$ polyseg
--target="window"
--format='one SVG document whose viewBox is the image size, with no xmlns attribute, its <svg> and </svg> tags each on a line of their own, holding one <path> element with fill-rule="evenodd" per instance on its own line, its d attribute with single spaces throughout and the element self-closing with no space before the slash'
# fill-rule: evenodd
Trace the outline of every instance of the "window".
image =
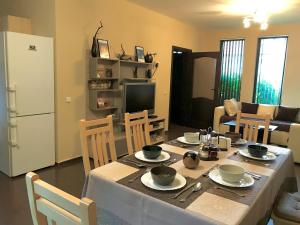
<svg viewBox="0 0 300 225">
<path fill-rule="evenodd" d="M 286 54 L 287 44 L 288 37 L 284 36 L 279 37 L 274 37 L 260 38 L 258 44 L 258 54 L 256 66 L 256 71 L 255 90 L 253 98 L 254 102 L 258 103 L 271 104 L 280 104 L 281 100 L 281 96 L 282 86 L 284 74 Z"/>
<path fill-rule="evenodd" d="M 244 49 L 244 42 L 243 38 L 238 40 L 222 40 L 221 43 L 221 55 L 222 53 L 221 70 L 220 90 L 219 99 L 219 105 L 223 105 L 225 99 L 234 98 L 238 100 L 240 99 L 240 93 L 241 79 L 243 67 Z"/>
</svg>

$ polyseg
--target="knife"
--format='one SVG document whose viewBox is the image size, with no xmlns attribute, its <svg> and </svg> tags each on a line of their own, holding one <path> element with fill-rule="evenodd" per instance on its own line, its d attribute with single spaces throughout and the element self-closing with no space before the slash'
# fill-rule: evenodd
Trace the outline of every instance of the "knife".
<svg viewBox="0 0 300 225">
<path fill-rule="evenodd" d="M 180 195 L 195 185 L 196 182 L 193 182 L 191 183 L 185 188 L 176 194 L 175 194 L 170 197 L 171 199 L 175 199 Z"/>
</svg>

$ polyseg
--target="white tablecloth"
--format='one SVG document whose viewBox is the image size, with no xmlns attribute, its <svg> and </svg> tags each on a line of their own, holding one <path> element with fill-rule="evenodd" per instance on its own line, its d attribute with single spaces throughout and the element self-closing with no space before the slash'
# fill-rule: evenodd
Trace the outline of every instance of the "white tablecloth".
<svg viewBox="0 0 300 225">
<path fill-rule="evenodd" d="M 272 208 L 275 198 L 286 178 L 294 178 L 294 166 L 290 149 L 281 148 L 273 146 L 268 146 L 271 150 L 279 152 L 284 159 L 275 169 L 272 169 L 243 162 L 243 163 L 226 158 L 234 153 L 237 149 L 232 149 L 222 155 L 220 160 L 207 162 L 201 161 L 199 167 L 195 170 L 186 169 L 181 161 L 172 165 L 178 172 L 185 176 L 196 178 L 200 176 L 216 164 L 229 163 L 243 166 L 246 170 L 268 176 L 269 178 L 256 197 L 254 202 L 251 206 L 234 201 L 206 192 L 201 195 L 185 209 L 182 209 L 165 202 L 129 188 L 115 182 L 139 170 L 116 161 L 91 171 L 84 187 L 83 195 L 92 199 L 96 202 L 98 224 L 107 225 L 127 224 L 136 225 L 209 225 L 216 224 L 225 225 L 256 225 L 268 212 Z M 187 150 L 177 147 L 163 144 L 163 149 L 183 155 Z"/>
</svg>

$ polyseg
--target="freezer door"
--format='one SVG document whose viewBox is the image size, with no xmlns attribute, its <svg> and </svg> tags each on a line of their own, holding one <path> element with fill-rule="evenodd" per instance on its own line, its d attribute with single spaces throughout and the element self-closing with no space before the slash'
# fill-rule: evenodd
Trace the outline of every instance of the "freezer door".
<svg viewBox="0 0 300 225">
<path fill-rule="evenodd" d="M 53 52 L 53 39 L 51 38 L 11 32 L 6 32 L 6 48 L 8 79 L 9 107 L 11 116 L 20 116 L 38 114 L 54 112 L 54 75 Z"/>
<path fill-rule="evenodd" d="M 55 161 L 55 148 L 54 125 L 54 114 L 52 113 L 50 114 L 46 114 L 40 115 L 11 118 L 10 123 L 10 139 L 11 161 L 11 175 L 15 176 L 49 166 L 54 165 Z"/>
</svg>

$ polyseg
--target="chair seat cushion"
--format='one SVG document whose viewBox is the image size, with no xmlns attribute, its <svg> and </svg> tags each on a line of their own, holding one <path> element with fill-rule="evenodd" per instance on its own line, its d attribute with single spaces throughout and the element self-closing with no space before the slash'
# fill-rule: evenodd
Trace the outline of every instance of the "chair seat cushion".
<svg viewBox="0 0 300 225">
<path fill-rule="evenodd" d="M 291 124 L 291 122 L 286 121 L 274 120 L 272 122 L 271 120 L 271 125 L 278 126 L 276 129 L 278 131 L 280 131 L 289 132 Z"/>
<path fill-rule="evenodd" d="M 283 193 L 275 208 L 275 214 L 279 217 L 292 221 L 296 222 L 300 222 L 300 193 L 292 193 L 294 194 L 288 193 Z"/>
</svg>

